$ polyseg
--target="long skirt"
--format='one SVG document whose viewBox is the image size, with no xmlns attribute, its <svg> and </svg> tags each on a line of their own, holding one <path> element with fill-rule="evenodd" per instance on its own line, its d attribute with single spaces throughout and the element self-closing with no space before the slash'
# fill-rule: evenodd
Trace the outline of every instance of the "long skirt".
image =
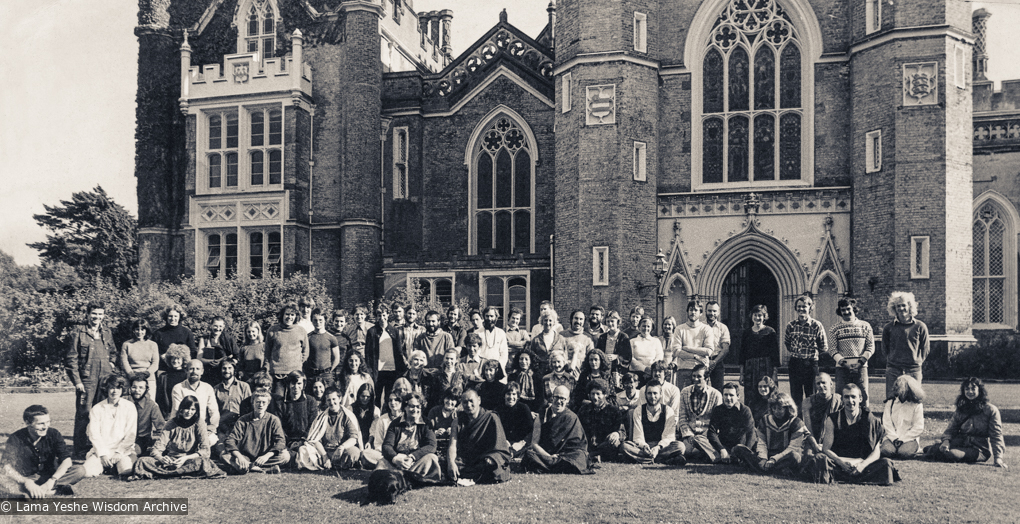
<svg viewBox="0 0 1020 524">
<path fill-rule="evenodd" d="M 430 453 L 423 456 L 414 463 L 407 471 L 417 474 L 420 479 L 439 481 L 442 477 L 439 458 L 435 453 Z M 402 468 L 398 467 L 393 463 L 383 457 L 378 464 L 377 469 L 387 469 L 395 471 L 403 471 Z"/>
<path fill-rule="evenodd" d="M 142 457 L 134 464 L 134 475 L 144 479 L 185 477 L 190 478 L 222 478 L 227 475 L 209 459 L 205 458 L 188 459 L 183 465 L 173 468 L 169 468 L 161 462 L 152 457 Z"/>
</svg>

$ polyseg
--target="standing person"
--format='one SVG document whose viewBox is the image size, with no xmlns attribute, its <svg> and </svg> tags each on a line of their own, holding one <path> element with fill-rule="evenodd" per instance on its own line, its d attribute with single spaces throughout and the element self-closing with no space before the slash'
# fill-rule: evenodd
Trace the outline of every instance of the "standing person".
<svg viewBox="0 0 1020 524">
<path fill-rule="evenodd" d="M 518 307 L 513 307 L 507 317 L 505 330 L 507 337 L 509 352 L 509 359 L 511 360 L 526 347 L 531 338 L 530 334 L 521 324 L 523 317 L 523 313 Z"/>
<path fill-rule="evenodd" d="M 120 475 L 126 475 L 130 473 L 137 458 L 135 451 L 135 440 L 137 429 L 137 411 L 132 401 L 122 398 L 127 389 L 127 381 L 123 376 L 110 374 L 103 383 L 103 391 L 107 399 L 92 407 L 87 432 L 92 448 L 88 453 L 83 465 L 86 477 L 94 477 L 99 475 L 105 470 L 113 470 Z"/>
<path fill-rule="evenodd" d="M 629 338 L 634 339 L 640 334 L 640 329 L 639 325 L 641 320 L 645 316 L 645 312 L 644 308 L 640 306 L 636 306 L 631 310 L 629 318 L 629 324 L 625 332 Z"/>
<path fill-rule="evenodd" d="M 483 359 L 493 360 L 498 361 L 502 375 L 500 382 L 506 384 L 506 367 L 508 363 L 509 353 L 509 348 L 507 336 L 505 331 L 497 326 L 497 322 L 499 317 L 499 312 L 494 306 L 487 306 L 483 312 L 483 328 L 480 333 L 483 342 L 480 354 Z M 499 402 L 502 402 L 502 395 L 500 395 Z"/>
<path fill-rule="evenodd" d="M 545 329 L 541 322 L 541 316 L 549 312 L 555 313 L 555 309 L 551 301 L 545 300 L 540 303 L 539 308 L 539 322 L 531 329 L 531 338 L 535 338 L 540 333 L 544 331 Z M 564 327 L 559 323 L 557 314 L 553 316 L 555 320 L 552 329 L 555 332 L 560 332 Z"/>
<path fill-rule="evenodd" d="M 220 423 L 217 429 L 218 441 L 222 442 L 230 433 L 234 424 L 241 415 L 241 404 L 251 397 L 251 389 L 249 384 L 236 378 L 235 366 L 232 360 L 223 360 L 220 364 L 218 370 L 222 380 L 213 388 L 220 417 Z"/>
<path fill-rule="evenodd" d="M 414 350 L 425 352 L 428 362 L 428 367 L 435 368 L 440 368 L 447 350 L 452 349 L 456 346 L 452 336 L 441 328 L 440 314 L 436 311 L 428 311 L 424 318 L 425 326 L 422 332 L 416 336 L 413 346 Z"/>
<path fill-rule="evenodd" d="M 637 323 L 640 330 L 638 336 L 630 338 L 631 348 L 631 360 L 629 371 L 637 374 L 641 385 L 647 380 L 646 373 L 652 363 L 663 360 L 664 352 L 661 341 L 651 335 L 654 328 L 654 321 L 649 317 L 645 316 Z"/>
<path fill-rule="evenodd" d="M 716 301 L 709 301 L 706 305 L 705 310 L 706 324 L 713 330 L 714 338 L 713 352 L 710 357 L 709 370 L 712 387 L 718 390 L 725 384 L 725 367 L 724 360 L 728 354 L 731 343 L 729 328 L 721 321 L 720 312 L 720 304 Z"/>
<path fill-rule="evenodd" d="M 915 318 L 918 310 L 918 305 L 913 293 L 903 292 L 893 292 L 887 304 L 888 314 L 896 318 L 885 326 L 882 335 L 882 345 L 886 358 L 886 397 L 890 396 L 896 378 L 901 375 L 909 374 L 922 383 L 922 366 L 930 351 L 928 327 L 921 321 Z"/>
<path fill-rule="evenodd" d="M 140 457 L 148 454 L 155 440 L 163 429 L 165 421 L 158 407 L 150 397 L 148 390 L 148 371 L 140 371 L 128 377 L 131 399 L 135 405 L 136 411 L 137 428 L 135 442 L 135 454 Z"/>
<path fill-rule="evenodd" d="M 851 383 L 844 388 L 842 396 L 843 410 L 826 419 L 822 434 L 822 453 L 816 454 L 813 461 L 809 463 L 813 479 L 817 482 L 828 483 L 834 480 L 840 482 L 889 486 L 901 479 L 891 460 L 880 457 L 880 446 L 884 436 L 884 432 L 881 421 L 868 411 L 861 409 L 861 396 L 859 386 Z"/>
<path fill-rule="evenodd" d="M 74 458 L 83 458 L 90 448 L 87 433 L 91 408 L 101 400 L 100 386 L 113 372 L 111 358 L 116 350 L 112 332 L 103 322 L 105 315 L 105 305 L 98 303 L 89 303 L 86 307 L 87 319 L 85 324 L 75 326 L 70 333 L 68 348 L 64 360 L 65 369 L 76 390 L 76 408 L 74 430 Z"/>
<path fill-rule="evenodd" d="M 631 358 L 630 351 L 630 338 L 620 330 L 621 316 L 617 311 L 610 311 L 606 318 L 606 332 L 599 337 L 596 348 L 602 350 L 612 365 L 612 379 L 608 382 L 617 390 L 621 389 L 622 373 L 629 368 Z"/>
<path fill-rule="evenodd" d="M 305 329 L 307 335 L 313 332 L 315 328 L 314 322 L 311 318 L 311 314 L 316 307 L 316 302 L 311 296 L 303 296 L 298 300 L 297 309 L 299 314 L 299 318 L 296 324 L 304 329 Z"/>
<path fill-rule="evenodd" d="M 932 445 L 925 449 L 926 457 L 932 460 L 971 463 L 983 462 L 991 458 L 997 467 L 1008 468 L 1002 458 L 1005 452 L 1005 442 L 1003 437 L 1001 416 L 998 408 L 989 402 L 987 390 L 982 380 L 975 377 L 969 377 L 961 383 L 960 393 L 956 400 L 956 410 L 949 425 L 941 437 L 939 446 Z"/>
<path fill-rule="evenodd" d="M 83 466 L 73 464 L 71 450 L 67 449 L 63 437 L 58 430 L 50 427 L 51 420 L 47 408 L 41 405 L 30 405 L 23 413 L 23 420 L 26 426 L 12 433 L 6 443 L 3 456 L 0 460 L 0 497 L 26 497 L 34 499 L 45 498 L 57 495 L 74 495 L 71 486 L 84 478 L 85 471 Z"/>
<path fill-rule="evenodd" d="M 161 356 L 167 352 L 171 344 L 182 344 L 188 346 L 190 353 L 189 360 L 197 355 L 197 346 L 195 338 L 191 330 L 183 326 L 182 324 L 187 315 L 182 306 L 172 305 L 161 314 L 165 324 L 152 335 L 152 340 L 156 343 Z"/>
<path fill-rule="evenodd" d="M 532 442 L 531 448 L 525 452 L 521 463 L 525 470 L 537 473 L 593 474 L 590 457 L 587 448 L 587 438 L 582 425 L 576 414 L 568 408 L 571 392 L 566 387 L 560 386 L 553 391 L 551 403 L 539 416 L 541 425 L 538 438 Z"/>
<path fill-rule="evenodd" d="M 741 363 L 741 376 L 744 387 L 744 403 L 749 406 L 761 406 L 767 409 L 767 397 L 762 397 L 757 387 L 765 377 L 772 381 L 772 390 L 778 382 L 778 375 L 777 370 L 781 363 L 778 336 L 774 329 L 764 324 L 768 317 L 767 306 L 758 304 L 754 306 L 751 311 L 752 327 L 743 332 L 740 357 Z"/>
<path fill-rule="evenodd" d="M 536 369 L 539 374 L 543 374 L 547 372 L 549 368 L 549 361 L 552 350 L 563 345 L 562 337 L 556 328 L 559 325 L 557 313 L 553 310 L 549 309 L 542 313 L 539 319 L 539 326 L 541 329 L 538 333 L 533 335 L 530 343 L 528 347 L 536 360 Z"/>
<path fill-rule="evenodd" d="M 312 311 L 310 318 L 315 329 L 308 334 L 309 357 L 306 361 L 304 366 L 308 384 L 314 381 L 311 379 L 321 379 L 327 388 L 333 385 L 335 368 L 340 364 L 341 356 L 339 344 L 335 336 L 327 332 L 325 314 L 317 308 Z"/>
<path fill-rule="evenodd" d="M 455 305 L 451 305 L 447 310 L 446 318 L 443 329 L 450 334 L 453 339 L 455 345 L 459 350 L 464 348 L 467 331 L 460 321 L 461 312 L 459 307 Z"/>
<path fill-rule="evenodd" d="M 342 309 L 334 311 L 329 323 L 329 332 L 338 340 L 339 351 L 341 356 L 345 355 L 352 349 L 352 344 L 347 333 L 347 313 Z"/>
<path fill-rule="evenodd" d="M 588 322 L 585 328 L 585 332 L 592 340 L 593 344 L 597 344 L 600 337 L 606 332 L 606 328 L 603 322 L 606 311 L 602 306 L 596 305 L 592 305 L 589 311 L 588 318 Z"/>
<path fill-rule="evenodd" d="M 374 387 L 374 383 L 371 375 L 360 353 L 354 351 L 347 353 L 340 371 L 337 373 L 336 386 L 341 395 L 341 402 L 346 408 L 351 408 L 357 400 L 358 393 L 361 389 L 362 385 L 367 383 Z"/>
<path fill-rule="evenodd" d="M 836 364 L 835 375 L 835 389 L 840 392 L 847 383 L 855 383 L 861 388 L 863 409 L 869 409 L 868 381 L 868 361 L 874 352 L 873 328 L 869 323 L 857 318 L 858 309 L 854 298 L 843 298 L 838 301 L 836 313 L 841 319 L 829 329 L 829 353 L 834 359 Z"/>
<path fill-rule="evenodd" d="M 419 336 L 425 331 L 423 327 L 417 324 L 417 313 L 412 304 L 408 304 L 403 306 L 403 323 L 398 327 L 402 346 L 401 352 L 409 357 L 415 349 L 415 344 Z"/>
<path fill-rule="evenodd" d="M 678 340 L 675 334 L 678 326 L 676 319 L 672 316 L 666 316 L 662 321 L 659 338 L 662 345 L 664 353 L 664 360 L 668 363 L 670 368 L 667 374 L 667 380 L 676 386 L 675 366 L 673 364 L 675 358 L 679 356 Z"/>
<path fill-rule="evenodd" d="M 375 310 L 375 326 L 369 329 L 365 344 L 365 359 L 370 371 L 373 375 L 377 395 L 379 400 L 385 397 L 395 380 L 405 372 L 408 364 L 407 357 L 400 352 L 400 334 L 398 330 L 389 324 L 390 317 L 389 310 L 381 303 Z"/>
<path fill-rule="evenodd" d="M 360 353 L 364 356 L 364 350 L 368 331 L 373 325 L 367 321 L 368 312 L 366 308 L 362 306 L 357 306 L 352 311 L 353 322 L 348 326 L 345 333 L 351 344 L 352 349 Z"/>
<path fill-rule="evenodd" d="M 214 445 L 218 442 L 217 429 L 219 427 L 220 415 L 215 391 L 211 385 L 203 381 L 204 369 L 202 360 L 196 359 L 190 362 L 187 371 L 187 379 L 174 386 L 172 392 L 172 406 L 169 418 L 174 418 L 181 402 L 186 396 L 195 396 L 199 402 L 200 415 L 210 433 L 209 440 L 210 445 Z"/>
<path fill-rule="evenodd" d="M 908 375 L 901 375 L 894 385 L 894 396 L 886 400 L 882 419 L 885 436 L 881 445 L 881 453 L 883 457 L 902 458 L 913 458 L 919 450 L 919 438 L 924 429 L 923 401 L 925 397 L 925 392 L 918 381 Z"/>
<path fill-rule="evenodd" d="M 737 383 L 729 382 L 724 385 L 722 392 L 722 403 L 712 409 L 709 425 L 708 439 L 717 454 L 716 462 L 730 462 L 732 453 L 738 445 L 750 448 L 754 445 L 756 439 L 754 418 L 750 408 L 740 403 L 738 393 L 739 387 Z"/>
<path fill-rule="evenodd" d="M 795 309 L 799 317 L 791 322 L 785 327 L 784 342 L 790 355 L 788 363 L 791 397 L 796 405 L 801 405 L 805 396 L 809 396 L 814 393 L 813 382 L 818 372 L 818 358 L 819 352 L 826 352 L 828 346 L 824 328 L 819 321 L 811 317 L 811 310 L 813 306 L 813 300 L 807 295 L 796 298 Z"/>
<path fill-rule="evenodd" d="M 239 349 L 239 353 L 237 357 L 237 367 L 238 379 L 248 382 L 265 367 L 265 348 L 261 325 L 256 321 L 251 321 L 246 325 L 244 333 L 245 337 L 244 345 Z"/>
<path fill-rule="evenodd" d="M 561 345 L 553 348 L 563 350 L 567 356 L 568 365 L 576 380 L 580 371 L 582 361 L 589 351 L 594 349 L 594 342 L 585 333 L 585 313 L 579 309 L 572 312 L 570 319 L 570 329 L 561 331 Z"/>
<path fill-rule="evenodd" d="M 472 309 L 469 313 L 468 317 L 470 321 L 470 326 L 466 333 L 469 335 L 473 333 L 480 334 L 484 327 L 484 319 L 481 312 L 476 309 Z"/>
<path fill-rule="evenodd" d="M 307 331 L 296 324 L 298 317 L 297 309 L 291 305 L 286 305 L 280 311 L 277 318 L 279 323 L 270 328 L 266 335 L 265 349 L 268 371 L 273 376 L 274 382 L 273 395 L 278 396 L 283 396 L 285 392 L 284 387 L 284 380 L 292 371 L 300 371 L 309 354 Z"/>
<path fill-rule="evenodd" d="M 125 375 L 129 376 L 138 372 L 147 372 L 149 381 L 148 390 L 148 395 L 154 399 L 156 388 L 156 373 L 159 368 L 160 355 L 156 343 L 151 340 L 147 340 L 147 334 L 149 330 L 149 324 L 143 319 L 137 319 L 131 323 L 131 330 L 134 338 L 122 344 L 119 359 L 119 364 Z"/>
<path fill-rule="evenodd" d="M 447 472 L 450 479 L 456 481 L 463 479 L 468 483 L 500 483 L 510 480 L 509 462 L 510 458 L 509 447 L 499 417 L 481 407 L 478 393 L 469 389 L 464 392 L 461 399 L 462 411 L 458 412 L 451 429 L 451 438 L 448 454 Z"/>
<path fill-rule="evenodd" d="M 691 371 L 698 365 L 710 366 L 710 359 L 714 352 L 715 338 L 713 328 L 699 321 L 703 309 L 700 301 L 693 300 L 688 303 L 687 310 L 687 321 L 678 327 L 674 335 L 675 347 L 672 361 L 676 369 L 676 384 L 681 390 L 690 384 Z"/>
<path fill-rule="evenodd" d="M 225 318 L 221 316 L 216 316 L 210 322 L 208 334 L 200 338 L 197 358 L 203 362 L 205 373 L 202 380 L 211 384 L 219 380 L 218 369 L 221 361 L 229 359 L 233 360 L 237 358 L 238 350 L 235 338 L 232 333 L 227 331 Z"/>
</svg>

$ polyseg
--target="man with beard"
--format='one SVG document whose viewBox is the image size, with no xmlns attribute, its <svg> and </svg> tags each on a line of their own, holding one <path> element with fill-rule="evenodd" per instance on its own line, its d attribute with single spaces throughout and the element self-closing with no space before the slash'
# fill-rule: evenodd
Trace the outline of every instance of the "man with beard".
<svg viewBox="0 0 1020 524">
<path fill-rule="evenodd" d="M 580 310 L 576 310 L 571 313 L 570 320 L 570 328 L 561 331 L 561 343 L 557 346 L 555 343 L 552 350 L 560 349 L 566 354 L 568 365 L 576 380 L 579 374 L 582 362 L 585 357 L 590 350 L 594 349 L 594 343 L 590 337 L 585 333 L 585 314 Z"/>
<path fill-rule="evenodd" d="M 675 440 L 676 430 L 676 417 L 672 409 L 661 403 L 661 382 L 652 378 L 645 386 L 646 402 L 630 410 L 630 420 L 627 428 L 630 432 L 629 439 L 621 445 L 621 456 L 632 462 L 644 464 L 654 463 L 679 464 L 687 464 L 683 454 L 683 446 Z"/>
<path fill-rule="evenodd" d="M 171 419 L 175 417 L 181 401 L 187 396 L 191 395 L 196 397 L 199 402 L 199 411 L 200 419 L 204 421 L 209 435 L 209 446 L 215 445 L 219 441 L 216 432 L 219 424 L 220 416 L 215 391 L 211 385 L 202 381 L 204 367 L 201 360 L 193 359 L 189 365 L 187 371 L 188 375 L 186 380 L 175 385 L 172 391 L 172 409 L 169 418 Z"/>
<path fill-rule="evenodd" d="M 103 322 L 105 315 L 105 306 L 98 303 L 89 303 L 86 308 L 87 318 L 85 324 L 76 326 L 72 329 L 64 362 L 66 371 L 76 390 L 76 408 L 73 437 L 75 458 L 83 458 L 91 447 L 86 431 L 88 427 L 90 409 L 101 399 L 100 386 L 113 371 L 110 359 L 116 349 L 112 333 Z"/>
<path fill-rule="evenodd" d="M 720 304 L 716 301 L 709 301 L 706 305 L 705 311 L 706 323 L 712 330 L 714 335 L 714 341 L 713 352 L 710 358 L 709 367 L 709 374 L 712 387 L 718 390 L 723 387 L 725 380 L 725 368 L 724 361 L 729 351 L 731 340 L 729 329 L 720 319 Z"/>
<path fill-rule="evenodd" d="M 479 355 L 484 359 L 498 361 L 503 372 L 503 378 L 499 381 L 506 384 L 506 367 L 509 357 L 509 347 L 506 332 L 497 326 L 497 322 L 499 317 L 499 312 L 494 306 L 488 306 L 483 311 L 483 319 L 484 317 L 483 330 L 479 333 L 483 343 Z"/>
<path fill-rule="evenodd" d="M 541 414 L 541 428 L 539 438 L 524 455 L 521 463 L 527 471 L 538 473 L 555 473 L 592 474 L 587 447 L 587 439 L 583 428 L 578 418 L 567 406 L 570 399 L 570 390 L 564 386 L 558 386 L 552 393 L 550 406 Z"/>
<path fill-rule="evenodd" d="M 691 371 L 691 385 L 682 390 L 680 396 L 680 407 L 677 417 L 677 435 L 683 457 L 687 459 L 703 457 L 710 462 L 715 460 L 715 451 L 708 439 L 708 429 L 712 412 L 715 407 L 721 404 L 722 400 L 720 392 L 707 384 L 707 367 L 700 363 Z"/>
<path fill-rule="evenodd" d="M 736 446 L 741 445 L 749 448 L 753 446 L 755 441 L 755 433 L 754 420 L 750 408 L 740 403 L 738 396 L 739 387 L 736 383 L 730 382 L 724 385 L 722 391 L 722 404 L 712 410 L 709 426 L 708 439 L 717 453 L 717 462 L 730 462 L 732 452 Z"/>
<path fill-rule="evenodd" d="M 165 421 L 159 408 L 148 393 L 148 371 L 142 371 L 132 374 L 129 378 L 129 392 L 137 413 L 137 428 L 135 444 L 136 455 L 140 457 L 148 454 L 157 437 L 163 429 Z"/>
<path fill-rule="evenodd" d="M 237 380 L 235 376 L 235 364 L 229 360 L 225 360 L 220 363 L 219 369 L 221 380 L 214 389 L 220 416 L 220 424 L 217 432 L 221 442 L 231 431 L 234 424 L 241 415 L 241 404 L 251 396 L 251 389 L 248 383 Z"/>
<path fill-rule="evenodd" d="M 428 367 L 437 369 L 442 367 L 442 363 L 447 350 L 452 349 L 456 346 L 452 335 L 441 328 L 440 314 L 436 311 L 429 311 L 425 316 L 425 324 L 424 331 L 418 335 L 414 341 L 414 350 L 421 351 L 427 355 L 428 359 Z"/>
<path fill-rule="evenodd" d="M 822 432 L 822 453 L 817 454 L 811 464 L 813 479 L 817 482 L 828 483 L 834 480 L 840 482 L 889 486 L 901 479 L 891 460 L 880 457 L 880 445 L 884 436 L 884 430 L 880 419 L 869 412 L 861 409 L 861 393 L 858 385 L 850 383 L 843 390 L 843 409 L 826 419 Z"/>
<path fill-rule="evenodd" d="M 594 344 L 597 344 L 600 337 L 606 332 L 606 327 L 602 324 L 605 317 L 605 308 L 598 305 L 592 305 L 589 311 L 588 322 L 584 332 L 591 338 Z"/>
<path fill-rule="evenodd" d="M 613 389 L 605 379 L 597 378 L 590 383 L 588 396 L 591 401 L 583 404 L 578 410 L 577 414 L 588 440 L 588 453 L 598 461 L 605 460 L 609 461 L 618 459 L 620 446 L 626 433 L 624 427 L 624 412 L 617 406 L 609 402 L 611 396 L 615 397 Z"/>
<path fill-rule="evenodd" d="M 498 483 L 510 480 L 509 460 L 510 456 L 508 444 L 499 417 L 482 408 L 480 397 L 474 390 L 469 389 L 464 392 L 461 401 L 464 410 L 458 414 L 451 428 L 451 441 L 448 454 L 448 474 L 450 479 L 468 485 L 475 483 Z"/>
</svg>

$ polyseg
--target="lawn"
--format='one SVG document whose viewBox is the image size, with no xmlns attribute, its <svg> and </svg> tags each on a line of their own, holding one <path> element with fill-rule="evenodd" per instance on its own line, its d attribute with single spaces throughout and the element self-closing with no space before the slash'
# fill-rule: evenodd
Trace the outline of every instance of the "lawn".
<svg viewBox="0 0 1020 524">
<path fill-rule="evenodd" d="M 896 461 L 904 480 L 893 487 L 823 485 L 751 475 L 734 466 L 695 465 L 680 469 L 662 466 L 603 464 L 596 475 L 580 477 L 516 474 L 511 482 L 494 486 L 438 487 L 409 492 L 394 506 L 363 505 L 367 473 L 326 474 L 285 472 L 279 476 L 251 475 L 220 480 L 177 480 L 125 482 L 104 477 L 85 480 L 75 487 L 78 497 L 188 497 L 192 513 L 186 519 L 207 522 L 279 521 L 338 522 L 764 522 L 1010 522 L 1020 521 L 1020 454 L 1020 385 L 990 384 L 990 396 L 1004 413 L 1008 471 L 983 465 L 932 464 L 919 461 Z M 5 395 L 0 401 L 0 442 L 20 426 L 20 412 L 29 404 L 40 403 L 50 407 L 54 426 L 67 436 L 73 425 L 73 393 Z M 929 444 L 947 425 L 958 384 L 926 384 L 930 399 L 926 403 L 927 429 L 921 445 Z M 883 384 L 880 380 L 871 387 L 872 398 L 881 398 Z M 150 521 L 152 517 L 115 517 L 127 521 Z M 42 522 L 53 517 L 33 517 Z"/>
</svg>

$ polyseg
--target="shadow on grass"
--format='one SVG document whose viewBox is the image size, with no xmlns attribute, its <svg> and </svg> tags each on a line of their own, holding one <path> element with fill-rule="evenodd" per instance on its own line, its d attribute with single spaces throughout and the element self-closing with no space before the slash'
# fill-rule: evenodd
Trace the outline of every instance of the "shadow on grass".
<svg viewBox="0 0 1020 524">
<path fill-rule="evenodd" d="M 368 499 L 368 491 L 366 486 L 362 486 L 348 491 L 335 494 L 332 498 L 355 504 L 364 505 L 369 504 Z"/>
</svg>

